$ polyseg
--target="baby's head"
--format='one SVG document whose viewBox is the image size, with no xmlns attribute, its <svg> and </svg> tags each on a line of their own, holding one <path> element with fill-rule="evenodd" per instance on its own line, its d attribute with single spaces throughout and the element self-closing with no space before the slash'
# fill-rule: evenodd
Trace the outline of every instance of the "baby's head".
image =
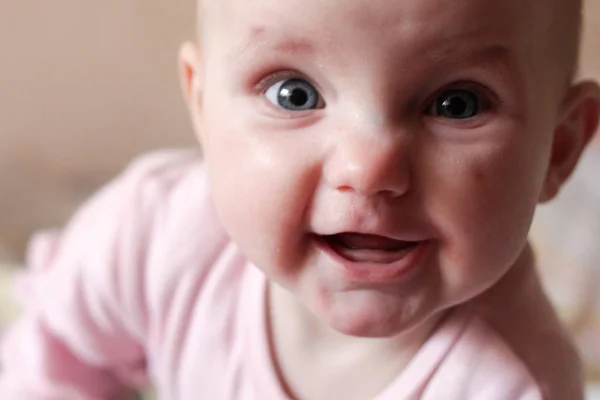
<svg viewBox="0 0 600 400">
<path fill-rule="evenodd" d="M 536 204 L 552 199 L 574 168 L 598 121 L 599 90 L 595 82 L 572 83 L 577 55 L 580 7 L 576 0 L 467 0 L 453 3 L 443 0 L 208 0 L 202 7 L 203 34 L 198 44 L 186 43 L 181 50 L 182 82 L 195 129 L 204 149 L 215 204 L 224 226 L 243 252 L 274 282 L 286 288 L 319 318 L 341 332 L 362 336 L 389 336 L 407 329 L 440 310 L 471 299 L 495 284 L 517 261 L 524 250 Z"/>
</svg>

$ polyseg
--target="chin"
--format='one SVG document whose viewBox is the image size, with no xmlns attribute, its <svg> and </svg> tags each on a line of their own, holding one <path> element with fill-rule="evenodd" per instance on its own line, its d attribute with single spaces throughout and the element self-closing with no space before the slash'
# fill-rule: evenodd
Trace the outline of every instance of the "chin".
<svg viewBox="0 0 600 400">
<path fill-rule="evenodd" d="M 401 307 L 392 307 L 379 302 L 370 307 L 369 304 L 363 304 L 359 307 L 349 307 L 349 303 L 341 307 L 335 307 L 321 319 L 325 322 L 333 329 L 341 333 L 349 336 L 371 338 L 383 338 L 392 337 L 408 331 L 420 323 L 423 318 L 423 314 L 422 310 L 411 308 L 404 305 Z"/>
<path fill-rule="evenodd" d="M 386 338 L 395 336 L 401 334 L 404 330 L 389 325 L 384 322 L 370 322 L 363 324 L 331 324 L 330 326 L 338 332 L 348 336 L 366 338 Z"/>
</svg>

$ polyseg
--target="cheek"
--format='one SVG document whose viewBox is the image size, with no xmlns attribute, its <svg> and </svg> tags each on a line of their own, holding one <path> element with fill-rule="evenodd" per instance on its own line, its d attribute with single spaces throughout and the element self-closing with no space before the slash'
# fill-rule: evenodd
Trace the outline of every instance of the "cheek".
<svg viewBox="0 0 600 400">
<path fill-rule="evenodd" d="M 293 144 L 287 139 L 273 135 L 267 137 L 236 126 L 229 126 L 223 121 L 214 120 L 208 132 L 207 141 L 204 151 L 209 171 L 214 201 L 224 226 L 239 247 L 253 263 L 266 270 L 279 271 L 291 271 L 296 269 L 302 255 L 299 249 L 304 226 L 305 211 L 308 207 L 314 192 L 315 180 L 309 157 L 303 156 L 298 147 L 288 148 Z"/>
<path fill-rule="evenodd" d="M 520 149 L 497 146 L 466 152 L 458 156 L 461 161 L 444 159 L 442 155 L 436 158 L 439 166 L 431 175 L 427 205 L 429 213 L 440 231 L 442 238 L 440 257 L 443 278 L 449 286 L 464 287 L 465 283 L 472 283 L 474 292 L 481 289 L 481 285 L 493 282 L 514 263 L 525 244 L 533 215 L 543 175 L 531 155 Z"/>
</svg>

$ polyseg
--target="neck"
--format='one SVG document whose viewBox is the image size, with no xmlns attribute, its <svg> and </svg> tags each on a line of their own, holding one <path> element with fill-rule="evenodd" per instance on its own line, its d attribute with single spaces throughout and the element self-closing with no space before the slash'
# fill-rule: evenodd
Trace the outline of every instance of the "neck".
<svg viewBox="0 0 600 400">
<path fill-rule="evenodd" d="M 302 390 L 309 390 L 304 385 L 308 382 L 322 381 L 333 382 L 337 380 L 341 382 L 357 379 L 365 384 L 368 376 L 372 374 L 372 395 L 375 395 L 398 377 L 430 335 L 442 316 L 432 318 L 408 331 L 391 337 L 379 338 L 354 337 L 340 333 L 321 321 L 311 312 L 291 293 L 275 284 L 271 284 L 268 298 L 269 320 L 272 354 L 279 371 L 281 379 L 285 384 L 291 397 L 314 398 Z"/>
</svg>

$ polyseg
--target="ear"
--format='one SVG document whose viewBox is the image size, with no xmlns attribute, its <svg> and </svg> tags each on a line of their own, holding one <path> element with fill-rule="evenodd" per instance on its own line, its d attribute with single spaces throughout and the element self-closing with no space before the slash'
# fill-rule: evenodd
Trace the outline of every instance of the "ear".
<svg viewBox="0 0 600 400">
<path fill-rule="evenodd" d="M 600 88 L 596 82 L 586 81 L 573 86 L 570 90 L 562 106 L 562 112 L 554 133 L 549 166 L 539 202 L 547 202 L 556 197 L 564 183 L 573 173 L 583 152 L 594 135 L 598 126 L 600 113 Z"/>
<path fill-rule="evenodd" d="M 194 43 L 190 42 L 186 42 L 180 47 L 179 54 L 179 61 L 178 59 L 181 90 L 186 104 L 195 130 L 198 135 L 199 125 L 202 113 L 203 73 L 199 47 Z"/>
</svg>

